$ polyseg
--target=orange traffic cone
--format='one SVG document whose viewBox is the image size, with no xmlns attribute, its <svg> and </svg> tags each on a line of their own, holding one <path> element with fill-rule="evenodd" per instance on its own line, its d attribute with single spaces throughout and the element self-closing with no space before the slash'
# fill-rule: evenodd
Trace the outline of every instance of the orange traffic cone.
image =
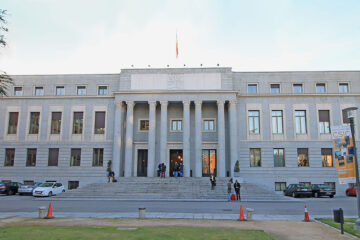
<svg viewBox="0 0 360 240">
<path fill-rule="evenodd" d="M 304 221 L 306 222 L 310 222 L 309 216 L 306 204 L 305 206 Z"/>
<path fill-rule="evenodd" d="M 51 219 L 55 217 L 52 215 L 52 206 L 51 202 L 50 202 L 47 215 L 47 216 L 43 218 L 45 219 Z"/>
<path fill-rule="evenodd" d="M 240 221 L 246 221 L 246 219 L 244 217 L 243 208 L 241 203 L 240 208 L 240 212 L 239 219 L 236 220 Z"/>
</svg>

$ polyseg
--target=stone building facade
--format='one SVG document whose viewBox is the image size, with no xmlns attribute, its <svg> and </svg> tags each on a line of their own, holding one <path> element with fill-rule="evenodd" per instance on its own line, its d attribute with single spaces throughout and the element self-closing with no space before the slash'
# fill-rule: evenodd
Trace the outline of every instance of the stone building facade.
<svg viewBox="0 0 360 240">
<path fill-rule="evenodd" d="M 206 68 L 124 69 L 118 74 L 34 75 L 13 75 L 14 85 L 7 97 L 0 97 L 0 109 L 2 114 L 0 124 L 0 180 L 25 181 L 59 181 L 71 188 L 95 182 L 104 182 L 107 164 L 110 159 L 116 178 L 138 176 L 153 177 L 157 175 L 158 163 L 167 164 L 167 176 L 171 176 L 175 162 L 184 164 L 184 177 L 208 177 L 211 173 L 221 177 L 233 177 L 235 162 L 239 160 L 241 181 L 255 183 L 280 192 L 289 183 L 325 183 L 336 186 L 338 194 L 342 194 L 347 186 L 337 184 L 336 166 L 332 150 L 330 126 L 343 124 L 346 120 L 342 113 L 343 108 L 355 106 L 360 108 L 360 71 L 276 72 L 233 72 L 231 68 Z M 356 126 L 356 139 L 359 140 L 360 128 Z M 360 124 L 356 116 L 356 125 Z"/>
</svg>

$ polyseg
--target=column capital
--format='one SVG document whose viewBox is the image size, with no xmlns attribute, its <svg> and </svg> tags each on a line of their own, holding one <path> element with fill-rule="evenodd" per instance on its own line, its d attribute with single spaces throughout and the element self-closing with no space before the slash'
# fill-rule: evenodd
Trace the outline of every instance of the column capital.
<svg viewBox="0 0 360 240">
<path fill-rule="evenodd" d="M 231 100 L 229 100 L 229 103 L 232 105 L 236 105 L 237 104 L 237 100 L 235 99 Z"/>
<path fill-rule="evenodd" d="M 156 103 L 158 102 L 154 101 L 148 101 L 148 102 L 150 106 L 150 107 L 154 107 L 155 108 L 156 107 Z"/>
<path fill-rule="evenodd" d="M 167 107 L 166 106 L 168 105 L 168 101 L 160 101 L 161 106 Z"/>
<path fill-rule="evenodd" d="M 121 109 L 122 107 L 123 102 L 121 101 L 115 101 L 116 109 Z"/>
<path fill-rule="evenodd" d="M 126 101 L 127 106 L 130 107 L 134 107 L 135 106 L 135 102 L 133 101 Z"/>
<path fill-rule="evenodd" d="M 190 106 L 191 101 L 187 100 L 184 100 L 183 103 L 184 109 L 186 107 L 187 108 L 191 107 Z"/>
<path fill-rule="evenodd" d="M 202 101 L 201 100 L 197 100 L 195 101 L 194 102 L 196 107 L 201 107 L 202 103 Z"/>
<path fill-rule="evenodd" d="M 224 108 L 225 100 L 217 100 L 218 109 L 219 108 Z"/>
</svg>

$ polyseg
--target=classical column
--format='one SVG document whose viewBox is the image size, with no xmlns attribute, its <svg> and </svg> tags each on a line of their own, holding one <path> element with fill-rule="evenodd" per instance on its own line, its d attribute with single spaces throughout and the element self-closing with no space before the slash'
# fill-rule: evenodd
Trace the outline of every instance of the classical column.
<svg viewBox="0 0 360 240">
<path fill-rule="evenodd" d="M 195 101 L 195 177 L 201 177 L 202 175 L 202 108 L 201 110 L 202 105 L 202 101 Z"/>
<path fill-rule="evenodd" d="M 156 139 L 155 138 L 156 134 L 155 130 L 156 126 L 156 101 L 149 101 L 149 122 L 148 141 L 148 157 L 147 172 L 147 176 L 150 177 L 154 177 L 155 169 L 155 143 Z"/>
<path fill-rule="evenodd" d="M 167 113 L 168 101 L 160 101 L 161 107 L 161 119 L 160 138 L 160 163 L 166 163 L 167 155 L 167 134 L 168 130 L 167 123 L 168 122 L 167 117 Z"/>
<path fill-rule="evenodd" d="M 217 173 L 219 177 L 224 177 L 226 176 L 225 171 L 226 173 L 225 160 L 225 130 L 224 109 L 224 105 L 225 101 L 221 100 L 217 100 L 218 110 L 217 126 L 218 140 L 218 146 L 217 167 Z"/>
<path fill-rule="evenodd" d="M 230 171 L 232 178 L 235 164 L 238 157 L 237 154 L 237 114 L 236 105 L 237 101 L 235 100 L 231 100 L 229 104 L 229 108 L 230 132 L 230 164 Z"/>
<path fill-rule="evenodd" d="M 113 150 L 112 167 L 115 174 L 115 177 L 119 177 L 121 172 L 120 171 L 120 165 L 121 147 L 122 143 L 121 141 L 122 121 L 122 113 L 123 115 L 122 108 L 122 101 L 118 102 L 115 102 L 115 110 L 114 129 Z"/>
<path fill-rule="evenodd" d="M 135 103 L 132 101 L 128 101 L 126 102 L 127 106 L 126 125 L 126 130 L 125 151 L 125 169 L 124 176 L 126 177 L 130 177 L 132 176 L 133 168 L 132 170 L 133 164 L 133 153 L 132 155 L 133 149 L 133 128 L 134 122 L 133 111 Z"/>
<path fill-rule="evenodd" d="M 183 101 L 183 122 L 184 120 L 183 129 L 183 153 L 184 177 L 189 177 L 190 175 L 190 101 Z"/>
</svg>

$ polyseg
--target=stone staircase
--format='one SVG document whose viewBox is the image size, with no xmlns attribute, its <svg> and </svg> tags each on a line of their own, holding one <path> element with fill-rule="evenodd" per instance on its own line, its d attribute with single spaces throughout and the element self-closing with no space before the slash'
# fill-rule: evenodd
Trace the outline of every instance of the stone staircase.
<svg viewBox="0 0 360 240">
<path fill-rule="evenodd" d="M 131 177 L 129 178 L 119 178 L 117 183 L 93 183 L 77 189 L 71 190 L 57 196 L 57 198 L 100 198 L 123 199 L 145 199 L 149 200 L 170 199 L 195 199 L 199 200 L 203 199 L 212 200 L 227 200 L 227 183 L 230 178 L 216 178 L 216 186 L 214 190 L 211 190 L 211 186 L 209 178 L 159 178 Z M 288 199 L 283 196 L 275 193 L 255 184 L 247 183 L 241 183 L 241 196 L 242 200 L 279 200 Z"/>
</svg>

